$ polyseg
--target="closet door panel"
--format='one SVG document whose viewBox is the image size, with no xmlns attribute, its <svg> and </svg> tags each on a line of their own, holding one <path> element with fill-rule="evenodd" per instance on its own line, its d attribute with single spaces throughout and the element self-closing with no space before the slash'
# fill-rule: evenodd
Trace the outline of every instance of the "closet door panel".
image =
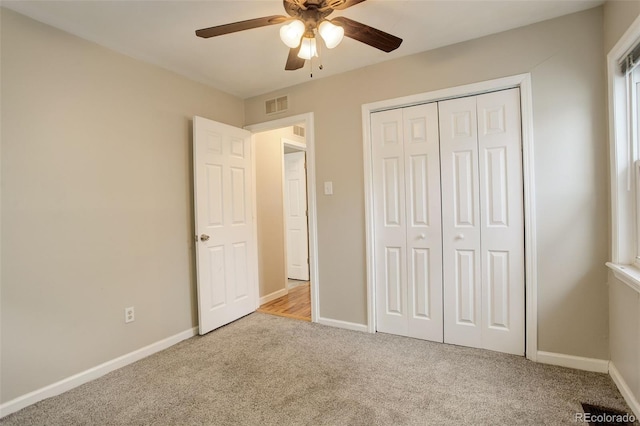
<svg viewBox="0 0 640 426">
<path fill-rule="evenodd" d="M 439 102 L 440 151 L 441 157 L 442 217 L 444 319 L 444 342 L 481 348 L 482 339 L 481 314 L 481 301 L 480 220 L 480 211 L 478 165 L 478 144 L 476 102 L 475 96 Z"/>
<path fill-rule="evenodd" d="M 442 241 L 440 189 L 440 173 L 438 116 L 437 103 L 403 108 L 404 149 L 405 169 L 407 174 L 406 191 L 407 294 L 408 322 L 408 336 L 440 342 L 443 341 L 442 297 Z"/>
<path fill-rule="evenodd" d="M 521 127 L 519 89 L 512 89 L 477 96 L 479 162 L 482 246 L 481 250 L 482 266 L 482 306 L 483 348 L 520 355 L 525 354 L 524 259 L 524 234 Z"/>
<path fill-rule="evenodd" d="M 391 110 L 371 114 L 371 123 L 374 197 L 374 222 L 375 230 L 374 247 L 376 294 L 376 326 L 378 331 L 408 336 L 407 275 L 405 169 L 403 142 L 403 123 L 402 110 Z"/>
</svg>

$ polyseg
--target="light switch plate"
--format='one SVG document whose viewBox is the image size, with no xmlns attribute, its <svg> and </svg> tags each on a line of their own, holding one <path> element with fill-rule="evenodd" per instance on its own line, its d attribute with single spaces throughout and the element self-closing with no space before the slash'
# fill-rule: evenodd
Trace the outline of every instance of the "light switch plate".
<svg viewBox="0 0 640 426">
<path fill-rule="evenodd" d="M 331 181 L 326 181 L 328 182 L 324 182 L 324 195 L 332 195 L 333 193 L 333 186 Z"/>
</svg>

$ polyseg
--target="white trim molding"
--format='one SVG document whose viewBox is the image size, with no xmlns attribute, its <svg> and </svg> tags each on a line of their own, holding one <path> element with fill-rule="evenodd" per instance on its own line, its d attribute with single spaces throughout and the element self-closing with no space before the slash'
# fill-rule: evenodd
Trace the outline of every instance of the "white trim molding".
<svg viewBox="0 0 640 426">
<path fill-rule="evenodd" d="M 638 40 L 640 36 L 640 17 L 638 17 L 607 55 L 607 66 L 609 125 L 611 200 L 611 261 L 615 264 L 632 264 L 635 259 L 637 247 L 635 241 L 636 229 L 633 204 L 634 200 L 632 190 L 633 155 L 629 148 L 627 101 L 628 92 L 626 79 L 619 68 L 619 61 Z"/>
<path fill-rule="evenodd" d="M 610 362 L 606 360 L 590 358 L 556 353 L 541 351 L 537 351 L 537 362 L 580 370 L 602 373 L 609 373 L 609 366 Z"/>
<path fill-rule="evenodd" d="M 306 147 L 308 214 L 309 248 L 310 286 L 311 300 L 311 322 L 319 322 L 320 303 L 319 298 L 319 292 L 320 280 L 318 266 L 318 241 L 316 195 L 315 150 L 314 114 L 310 112 L 303 114 L 297 115 L 266 122 L 249 125 L 243 127 L 254 134 L 261 132 L 273 130 L 298 124 L 302 122 L 305 126 L 305 137 Z M 255 138 L 252 137 L 252 150 L 255 146 Z M 256 278 L 256 291 L 258 291 L 259 282 Z M 253 184 L 254 192 L 253 196 L 255 200 L 255 184 Z"/>
<path fill-rule="evenodd" d="M 306 151 L 306 143 L 304 143 L 285 138 L 281 138 L 281 142 L 283 146 L 294 148 L 300 151 Z"/>
<path fill-rule="evenodd" d="M 345 329 L 355 331 L 364 332 L 368 332 L 368 328 L 367 325 L 338 320 L 326 318 L 319 318 L 317 323 L 327 326 Z"/>
<path fill-rule="evenodd" d="M 632 265 L 620 265 L 609 262 L 605 263 L 613 272 L 615 277 L 624 283 L 637 292 L 640 293 L 640 269 Z"/>
<path fill-rule="evenodd" d="M 288 294 L 288 288 L 285 287 L 285 288 L 278 290 L 260 298 L 259 301 L 259 305 L 262 305 L 276 299 L 284 296 Z"/>
<path fill-rule="evenodd" d="M 197 335 L 198 328 L 194 327 L 114 359 L 34 391 L 16 398 L 0 405 L 0 418 L 43 400 L 63 393 L 125 366 L 133 363 L 170 347 L 182 341 Z"/>
<path fill-rule="evenodd" d="M 632 410 L 636 418 L 640 419 L 640 402 L 636 398 L 633 393 L 631 389 L 615 366 L 612 360 L 609 364 L 609 374 L 626 402 Z"/>
<path fill-rule="evenodd" d="M 365 214 L 366 254 L 368 323 L 366 329 L 371 333 L 376 332 L 375 319 L 375 285 L 374 252 L 373 195 L 373 184 L 371 149 L 370 115 L 375 112 L 467 96 L 472 96 L 503 89 L 520 88 L 522 137 L 525 231 L 525 251 L 526 347 L 526 357 L 535 362 L 537 357 L 537 261 L 534 153 L 533 118 L 531 75 L 527 73 L 455 87 L 404 97 L 366 104 L 362 106 Z"/>
</svg>

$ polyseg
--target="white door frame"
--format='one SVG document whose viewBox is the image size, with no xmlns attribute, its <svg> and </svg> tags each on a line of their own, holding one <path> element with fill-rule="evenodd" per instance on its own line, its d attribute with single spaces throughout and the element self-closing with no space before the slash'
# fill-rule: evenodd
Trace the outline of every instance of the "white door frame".
<svg viewBox="0 0 640 426">
<path fill-rule="evenodd" d="M 246 126 L 244 128 L 252 133 L 251 143 L 253 152 L 255 152 L 255 146 L 256 142 L 254 134 L 256 133 L 278 129 L 295 125 L 304 122 L 306 143 L 307 183 L 308 219 L 309 241 L 310 295 L 311 293 L 311 322 L 318 322 L 319 314 L 319 279 L 318 266 L 317 227 L 315 173 L 314 115 L 311 112 L 298 115 Z M 255 190 L 256 186 L 254 181 L 253 190 L 253 196 L 255 201 L 256 195 Z M 254 217 L 257 217 L 256 204 L 254 201 Z M 259 283 L 256 279 L 256 292 L 259 292 Z M 254 171 L 255 169 L 255 155 L 254 158 Z"/>
<path fill-rule="evenodd" d="M 372 333 L 376 332 L 374 242 L 373 199 L 373 183 L 371 149 L 370 117 L 373 112 L 404 107 L 460 97 L 477 95 L 498 90 L 520 87 L 521 104 L 524 196 L 525 260 L 525 276 L 526 324 L 525 328 L 526 338 L 525 347 L 526 357 L 533 361 L 537 361 L 537 258 L 535 200 L 533 117 L 531 81 L 530 73 L 526 73 L 497 79 L 382 101 L 362 105 L 364 173 L 367 280 L 368 332 Z"/>
</svg>

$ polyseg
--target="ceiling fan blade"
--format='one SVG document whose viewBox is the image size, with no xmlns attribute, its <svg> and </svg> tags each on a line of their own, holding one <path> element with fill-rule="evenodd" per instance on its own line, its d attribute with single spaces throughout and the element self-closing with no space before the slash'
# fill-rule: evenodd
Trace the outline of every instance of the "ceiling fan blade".
<svg viewBox="0 0 640 426">
<path fill-rule="evenodd" d="M 402 39 L 390 34 L 361 23 L 345 17 L 337 17 L 331 20 L 332 23 L 342 26 L 345 32 L 345 36 L 349 37 L 356 40 L 386 52 L 390 52 L 398 48 L 401 44 L 403 40 Z"/>
<path fill-rule="evenodd" d="M 305 59 L 300 58 L 297 56 L 300 50 L 300 46 L 290 49 L 289 53 L 285 67 L 285 70 L 295 70 L 299 69 L 303 67 L 305 63 Z"/>
<path fill-rule="evenodd" d="M 208 38 L 245 30 L 282 23 L 290 19 L 288 17 L 277 15 L 264 17 L 227 24 L 196 30 L 196 36 L 204 38 Z"/>
<path fill-rule="evenodd" d="M 367 0 L 345 0 L 344 2 L 334 1 L 330 1 L 329 4 L 330 4 L 332 9 L 337 10 L 343 10 L 355 5 L 363 2 Z M 335 5 L 332 3 L 336 3 Z"/>
</svg>

